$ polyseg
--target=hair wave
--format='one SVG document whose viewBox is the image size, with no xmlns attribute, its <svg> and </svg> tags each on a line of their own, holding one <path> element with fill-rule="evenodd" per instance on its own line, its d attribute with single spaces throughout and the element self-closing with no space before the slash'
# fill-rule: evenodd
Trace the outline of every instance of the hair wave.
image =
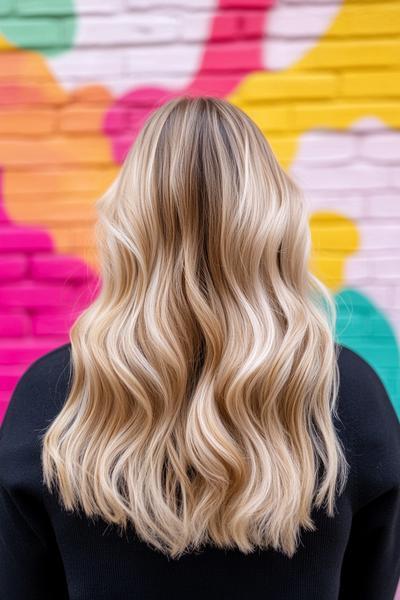
<svg viewBox="0 0 400 600">
<path fill-rule="evenodd" d="M 297 549 L 301 528 L 315 530 L 311 512 L 313 506 L 326 508 L 329 515 L 334 515 L 336 493 L 341 493 L 346 483 L 348 464 L 334 425 L 339 379 L 334 331 L 336 315 L 334 301 L 326 287 L 308 270 L 311 241 L 307 213 L 301 191 L 277 161 L 265 136 L 243 110 L 217 97 L 181 97 L 170 100 L 152 113 L 132 146 L 115 181 L 97 203 L 96 236 L 101 269 L 101 289 L 95 300 L 80 314 L 70 330 L 72 379 L 65 405 L 43 435 L 42 459 L 44 482 L 51 491 L 56 490 L 66 510 L 83 510 L 88 517 L 98 516 L 124 530 L 130 524 L 142 540 L 174 559 L 209 542 L 219 547 L 236 547 L 245 553 L 268 546 L 292 556 Z"/>
</svg>

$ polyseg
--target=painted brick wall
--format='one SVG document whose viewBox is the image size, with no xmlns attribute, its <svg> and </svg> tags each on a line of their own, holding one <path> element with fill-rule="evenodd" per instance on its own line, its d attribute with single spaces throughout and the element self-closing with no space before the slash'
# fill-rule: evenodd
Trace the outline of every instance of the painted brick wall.
<svg viewBox="0 0 400 600">
<path fill-rule="evenodd" d="M 259 124 L 281 161 L 305 190 L 309 206 L 314 248 L 313 268 L 335 293 L 338 309 L 337 339 L 357 351 L 377 369 L 400 416 L 400 197 L 400 107 L 400 2 L 316 0 L 94 0 L 3 0 L 0 6 L 0 409 L 0 419 L 19 376 L 34 359 L 68 340 L 68 327 L 96 292 L 97 264 L 93 241 L 94 202 L 114 178 L 143 121 L 158 102 L 183 93 L 209 93 L 227 98 L 243 108 Z"/>
<path fill-rule="evenodd" d="M 107 3 L 102 0 L 3 0 L 0 6 L 0 190 L 1 194 L 0 253 L 0 405 L 3 412 L 19 377 L 32 360 L 68 340 L 68 328 L 92 296 L 97 277 L 97 264 L 93 244 L 94 201 L 112 180 L 144 120 L 156 102 L 183 93 L 209 93 L 225 97 L 245 109 L 263 130 L 281 161 L 304 189 L 309 205 L 314 247 L 313 270 L 334 290 L 339 313 L 337 338 L 365 357 L 380 374 L 400 415 L 399 339 L 400 335 L 400 173 L 399 169 L 400 141 L 400 70 L 400 2 L 304 0 L 113 0 Z"/>
<path fill-rule="evenodd" d="M 313 270 L 334 291 L 338 309 L 337 339 L 363 356 L 379 372 L 400 417 L 400 132 L 400 2 L 379 0 L 135 0 L 1 0 L 0 15 L 0 420 L 18 379 L 32 361 L 68 340 L 68 328 L 96 291 L 97 263 L 93 245 L 94 203 L 115 176 L 142 123 L 157 102 L 179 95 L 207 93 L 224 97 L 239 105 L 259 124 L 282 163 L 304 189 L 308 203 L 313 240 Z"/>
</svg>

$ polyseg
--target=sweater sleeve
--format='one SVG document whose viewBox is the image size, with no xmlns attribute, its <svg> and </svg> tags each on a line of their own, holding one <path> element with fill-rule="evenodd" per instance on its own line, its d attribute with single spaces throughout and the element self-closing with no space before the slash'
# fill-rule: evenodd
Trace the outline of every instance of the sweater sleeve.
<svg viewBox="0 0 400 600">
<path fill-rule="evenodd" d="M 378 375 L 365 360 L 353 353 L 351 360 L 351 380 L 347 382 L 348 395 L 347 402 L 352 397 L 356 410 L 352 410 L 352 443 L 354 450 L 354 464 L 357 492 L 350 535 L 346 549 L 342 569 L 340 600 L 393 600 L 400 577 L 400 422 L 384 386 Z"/>
<path fill-rule="evenodd" d="M 44 413 L 43 404 L 46 400 L 46 382 L 41 371 L 41 363 L 40 358 L 22 375 L 13 393 L 0 429 L 0 583 L 1 597 L 17 600 L 50 600 L 68 598 L 63 566 L 50 520 L 43 501 L 43 491 L 41 477 L 40 447 L 37 433 L 42 431 Z"/>
</svg>

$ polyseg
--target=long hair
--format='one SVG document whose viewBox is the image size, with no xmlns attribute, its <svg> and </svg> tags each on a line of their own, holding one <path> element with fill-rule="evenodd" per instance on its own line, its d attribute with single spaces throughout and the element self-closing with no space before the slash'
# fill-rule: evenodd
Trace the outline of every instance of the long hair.
<svg viewBox="0 0 400 600">
<path fill-rule="evenodd" d="M 95 300 L 80 314 L 70 330 L 72 379 L 66 402 L 43 436 L 42 462 L 44 481 L 50 491 L 56 490 L 64 507 L 116 525 L 121 534 L 130 525 L 142 541 L 175 559 L 208 543 L 248 553 L 269 546 L 290 556 L 296 551 L 302 527 L 313 531 L 312 507 L 324 507 L 329 515 L 334 516 L 336 494 L 343 492 L 349 468 L 334 422 L 339 385 L 338 348 L 334 340 L 335 305 L 328 289 L 308 269 L 312 241 L 302 192 L 278 162 L 262 132 L 244 112 L 227 101 L 209 96 L 193 97 L 180 96 L 157 108 L 145 122 L 114 182 L 96 204 L 98 219 L 95 227 L 101 271 L 101 288 Z"/>
</svg>

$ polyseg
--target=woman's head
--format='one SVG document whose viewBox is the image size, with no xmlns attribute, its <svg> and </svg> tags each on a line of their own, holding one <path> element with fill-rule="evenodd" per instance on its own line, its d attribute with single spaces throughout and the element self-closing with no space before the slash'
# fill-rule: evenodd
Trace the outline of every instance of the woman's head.
<svg viewBox="0 0 400 600">
<path fill-rule="evenodd" d="M 117 228 L 107 232 L 107 237 L 119 236 L 121 249 L 137 259 L 138 276 L 146 278 L 159 265 L 165 275 L 182 269 L 187 283 L 206 295 L 213 289 L 242 303 L 244 294 L 254 296 L 260 289 L 260 280 L 271 288 L 271 294 L 282 277 L 292 291 L 304 290 L 310 241 L 306 214 L 299 189 L 280 166 L 267 140 L 255 124 L 243 111 L 226 101 L 211 97 L 184 97 L 171 100 L 156 111 L 146 123 L 132 147 L 116 180 L 98 204 L 100 216 L 106 228 L 115 224 Z M 280 291 L 286 294 L 286 286 Z"/>
<path fill-rule="evenodd" d="M 308 270 L 311 241 L 301 191 L 279 165 L 265 137 L 247 115 L 227 101 L 210 97 L 181 97 L 168 102 L 151 115 L 133 145 L 116 180 L 99 201 L 97 229 L 102 285 L 98 298 L 78 317 L 71 330 L 72 384 L 65 405 L 44 436 L 43 463 L 46 485 L 56 487 L 66 508 L 77 509 L 123 527 L 132 524 L 141 538 L 174 558 L 209 541 L 219 546 L 237 546 L 244 552 L 269 545 L 290 555 L 295 551 L 301 527 L 314 528 L 310 513 L 313 503 L 333 511 L 337 483 L 343 489 L 348 468 L 332 422 L 339 384 L 334 339 L 335 306 L 327 290 Z"/>
</svg>

